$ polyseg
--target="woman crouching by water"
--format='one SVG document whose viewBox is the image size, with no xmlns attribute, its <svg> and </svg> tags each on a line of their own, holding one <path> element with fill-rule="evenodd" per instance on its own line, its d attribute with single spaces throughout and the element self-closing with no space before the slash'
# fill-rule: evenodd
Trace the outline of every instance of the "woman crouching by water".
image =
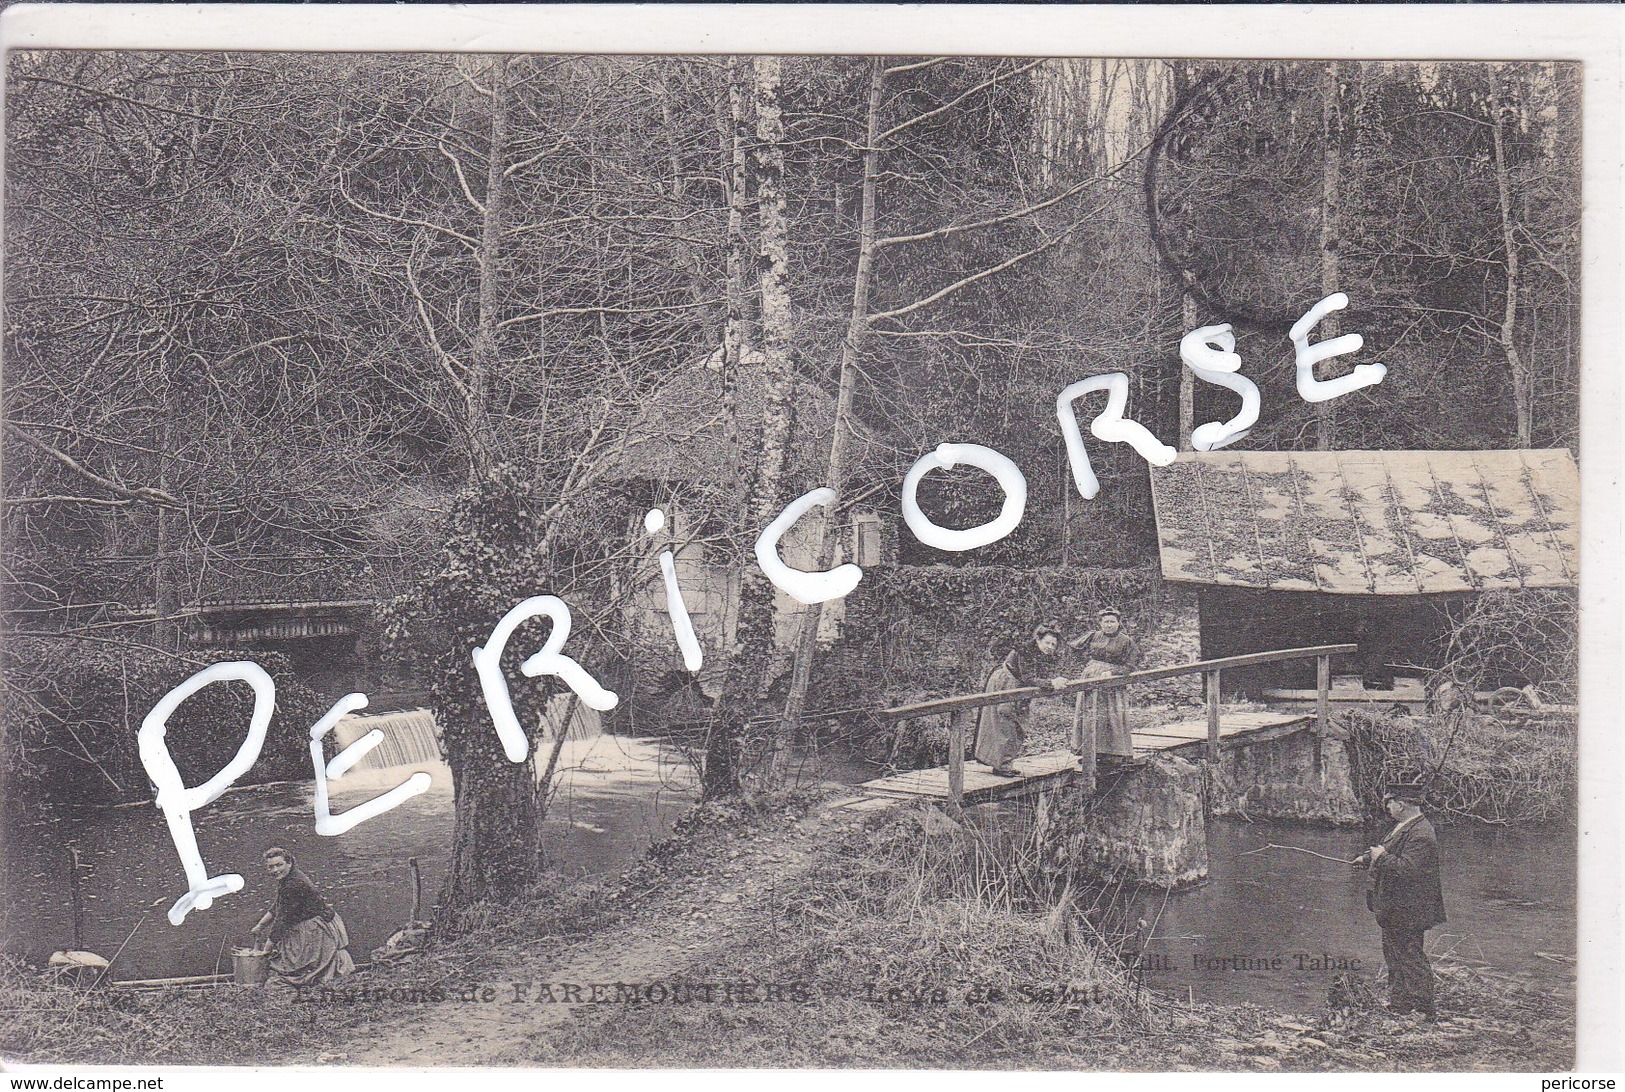
<svg viewBox="0 0 1625 1092">
<path fill-rule="evenodd" d="M 330 983 L 335 976 L 351 973 L 356 968 L 347 950 L 348 937 L 344 922 L 303 871 L 295 867 L 295 857 L 285 848 L 273 847 L 263 854 L 267 870 L 278 882 L 273 905 L 253 928 L 254 934 L 268 933 L 265 942 L 272 950 L 271 968 L 278 982 L 293 986 Z"/>
<path fill-rule="evenodd" d="M 1035 686 L 1054 688 L 1064 684 L 1066 680 L 1058 677 L 1060 632 L 1052 624 L 1041 624 L 1034 629 L 1030 643 L 1012 649 L 990 674 L 983 686 L 986 693 Z M 974 756 L 978 761 L 991 767 L 993 774 L 1003 777 L 1016 777 L 1021 775 L 1010 763 L 1021 754 L 1025 742 L 1030 700 L 984 707 L 979 710 Z"/>
</svg>

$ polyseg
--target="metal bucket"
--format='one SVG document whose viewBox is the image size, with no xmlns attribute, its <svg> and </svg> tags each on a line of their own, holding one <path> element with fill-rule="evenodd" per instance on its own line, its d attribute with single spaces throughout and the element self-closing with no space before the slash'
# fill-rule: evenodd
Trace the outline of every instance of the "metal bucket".
<svg viewBox="0 0 1625 1092">
<path fill-rule="evenodd" d="M 266 985 L 270 972 L 270 952 L 250 948 L 234 948 L 232 952 L 233 964 L 233 980 L 238 985 L 256 987 Z"/>
</svg>

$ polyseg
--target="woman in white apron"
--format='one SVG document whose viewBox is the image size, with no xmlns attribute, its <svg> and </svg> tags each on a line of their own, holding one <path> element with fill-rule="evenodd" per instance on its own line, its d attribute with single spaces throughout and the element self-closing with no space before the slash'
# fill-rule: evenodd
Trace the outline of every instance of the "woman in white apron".
<svg viewBox="0 0 1625 1092">
<path fill-rule="evenodd" d="M 1083 716 L 1075 720 L 1072 751 L 1082 756 L 1085 724 L 1093 724 L 1097 754 L 1112 760 L 1133 758 L 1132 736 L 1128 718 L 1126 687 L 1111 687 L 1085 691 Z M 1080 679 L 1096 679 L 1128 674 L 1140 666 L 1141 654 L 1137 641 L 1121 632 L 1121 615 L 1114 607 L 1100 611 L 1096 630 L 1069 643 L 1069 647 L 1081 653 L 1085 663 Z"/>
</svg>

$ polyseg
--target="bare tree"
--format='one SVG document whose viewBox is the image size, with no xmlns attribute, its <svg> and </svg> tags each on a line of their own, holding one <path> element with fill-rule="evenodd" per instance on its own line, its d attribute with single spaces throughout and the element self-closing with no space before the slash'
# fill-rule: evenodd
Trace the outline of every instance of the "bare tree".
<svg viewBox="0 0 1625 1092">
<path fill-rule="evenodd" d="M 855 429 L 857 397 L 870 337 L 878 325 L 900 333 L 912 317 L 951 307 L 958 296 L 973 292 L 997 277 L 1011 275 L 1062 245 L 1102 209 L 1099 203 L 1078 208 L 1080 198 L 1104 181 L 1097 175 L 1072 180 L 1039 197 L 981 211 L 946 224 L 913 226 L 883 237 L 879 233 L 879 200 L 886 156 L 908 156 L 914 134 L 968 102 L 974 102 L 1029 75 L 1041 62 L 1009 61 L 971 67 L 966 85 L 951 85 L 937 102 L 889 124 L 885 116 L 888 82 L 939 69 L 942 59 L 892 64 L 879 57 L 869 60 L 861 165 L 861 192 L 851 302 L 841 343 L 834 429 L 823 483 L 840 497 L 846 489 Z M 944 285 L 924 289 L 915 299 L 878 310 L 873 309 L 876 259 L 885 252 L 912 255 L 931 245 L 1000 231 L 1031 232 L 1024 246 L 984 259 L 985 263 Z M 779 729 L 781 747 L 793 739 L 802 718 L 818 650 L 819 608 L 803 613 L 798 629 L 793 671 Z M 841 526 L 839 515 L 824 507 L 813 515 L 820 568 L 834 564 Z"/>
<path fill-rule="evenodd" d="M 368 462 L 381 446 L 382 422 L 365 407 L 346 347 L 324 340 L 318 316 L 333 302 L 327 287 L 290 253 L 286 229 L 308 195 L 299 172 L 281 178 L 261 171 L 268 157 L 302 145 L 324 115 L 293 60 L 269 57 L 249 66 L 148 55 L 32 54 L 18 57 L 12 69 L 15 134 L 8 175 L 16 200 L 9 222 L 6 438 L 7 506 L 15 516 L 7 557 L 7 610 L 46 617 L 62 632 L 123 629 L 145 615 L 158 648 L 179 648 L 181 615 L 208 589 L 232 584 L 243 565 L 265 564 L 294 581 L 321 571 L 310 549 L 354 557 L 357 541 L 344 527 L 379 486 Z M 269 109 L 290 111 L 303 123 L 272 132 L 251 122 Z M 85 584 L 90 558 L 114 558 L 112 570 Z M 352 407 L 341 435 L 326 423 L 345 403 Z M 64 530 L 81 546 L 64 554 L 59 548 Z"/>
</svg>

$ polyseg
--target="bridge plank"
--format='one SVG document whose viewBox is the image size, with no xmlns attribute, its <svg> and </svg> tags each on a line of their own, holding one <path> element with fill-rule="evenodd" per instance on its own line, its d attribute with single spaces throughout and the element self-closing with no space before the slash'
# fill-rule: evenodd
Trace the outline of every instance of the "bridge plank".
<svg viewBox="0 0 1625 1092">
<path fill-rule="evenodd" d="M 1077 768 L 1077 758 L 1065 750 L 1021 756 L 1014 764 L 1023 776 L 1016 778 L 999 778 L 978 764 L 967 764 L 964 771 L 964 798 L 967 804 L 1022 795 L 1036 790 L 1038 785 L 1069 777 Z M 947 766 L 904 772 L 864 783 L 859 788 L 868 793 L 947 799 L 949 795 Z"/>
<path fill-rule="evenodd" d="M 971 804 L 1028 796 L 1069 780 L 1077 770 L 1077 758 L 1068 751 L 1061 750 L 1021 756 L 1013 764 L 1022 774 L 1015 778 L 998 778 L 978 763 L 968 763 L 964 770 L 964 802 Z M 1281 730 L 1298 731 L 1311 726 L 1314 717 L 1304 714 L 1261 712 L 1224 713 L 1220 726 L 1221 748 L 1240 745 L 1259 734 L 1276 735 Z M 949 794 L 947 766 L 901 772 L 860 784 L 857 789 L 869 795 L 948 800 Z M 1206 720 L 1159 725 L 1132 733 L 1135 750 L 1141 754 L 1154 754 L 1202 744 L 1207 738 Z"/>
</svg>

